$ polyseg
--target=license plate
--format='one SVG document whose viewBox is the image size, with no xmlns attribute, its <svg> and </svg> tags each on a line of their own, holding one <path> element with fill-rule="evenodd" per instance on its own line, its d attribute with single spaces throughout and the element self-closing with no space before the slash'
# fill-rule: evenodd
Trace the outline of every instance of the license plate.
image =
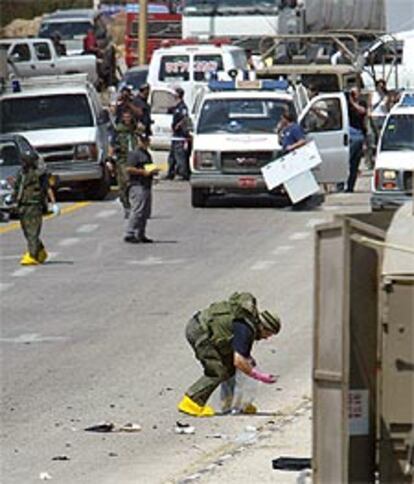
<svg viewBox="0 0 414 484">
<path fill-rule="evenodd" d="M 255 188 L 256 186 L 256 179 L 253 177 L 240 177 L 238 181 L 239 187 L 244 188 Z"/>
</svg>

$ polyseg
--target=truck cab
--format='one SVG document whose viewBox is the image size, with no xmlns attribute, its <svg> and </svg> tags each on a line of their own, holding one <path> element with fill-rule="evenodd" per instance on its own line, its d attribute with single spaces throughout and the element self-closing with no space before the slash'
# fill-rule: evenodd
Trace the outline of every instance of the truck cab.
<svg viewBox="0 0 414 484">
<path fill-rule="evenodd" d="M 412 198 L 413 188 L 414 156 L 414 91 L 405 94 L 397 105 L 388 114 L 383 126 L 378 143 L 372 184 L 371 206 L 372 210 L 391 209 L 399 206 Z"/>
<path fill-rule="evenodd" d="M 287 109 L 295 114 L 303 128 L 307 139 L 315 141 L 322 158 L 322 164 L 315 169 L 314 174 L 319 183 L 343 183 L 348 177 L 349 139 L 349 123 L 345 96 L 341 93 L 333 93 L 321 95 L 314 98 L 302 110 L 298 95 L 288 91 L 288 84 L 283 81 L 264 81 L 210 81 L 210 91 L 201 101 L 195 125 L 191 163 L 191 172 L 192 206 L 203 207 L 211 194 L 239 193 L 248 194 L 268 193 L 261 171 L 262 167 L 278 158 L 281 153 L 281 144 L 276 129 L 282 113 Z M 286 197 L 281 189 L 276 189 L 271 195 Z"/>
</svg>

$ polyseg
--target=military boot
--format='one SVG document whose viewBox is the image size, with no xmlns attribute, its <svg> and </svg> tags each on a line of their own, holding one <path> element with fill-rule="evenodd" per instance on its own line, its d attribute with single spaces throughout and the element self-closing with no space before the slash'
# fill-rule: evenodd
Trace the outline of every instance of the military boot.
<svg viewBox="0 0 414 484">
<path fill-rule="evenodd" d="M 29 252 L 25 252 L 20 261 L 20 264 L 26 266 L 35 265 L 39 265 L 39 261 L 31 256 Z"/>
<path fill-rule="evenodd" d="M 48 254 L 45 248 L 44 247 L 39 251 L 38 255 L 37 260 L 38 258 L 38 262 L 42 264 L 43 263 L 48 259 Z"/>
</svg>

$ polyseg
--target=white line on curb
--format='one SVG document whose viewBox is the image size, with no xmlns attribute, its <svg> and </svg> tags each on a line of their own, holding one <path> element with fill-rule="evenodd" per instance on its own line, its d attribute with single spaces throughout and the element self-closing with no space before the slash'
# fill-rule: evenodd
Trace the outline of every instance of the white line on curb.
<svg viewBox="0 0 414 484">
<path fill-rule="evenodd" d="M 59 246 L 65 247 L 72 246 L 78 243 L 81 240 L 78 238 L 67 238 L 65 239 L 64 239 L 59 242 Z"/>
<path fill-rule="evenodd" d="M 294 247 L 290 245 L 286 245 L 284 246 L 280 246 L 278 247 L 274 250 L 272 252 L 273 255 L 276 255 L 288 252 L 289 251 Z"/>
<path fill-rule="evenodd" d="M 301 240 L 305 239 L 310 236 L 310 233 L 308 232 L 295 232 L 297 233 L 293 233 L 289 238 L 289 240 Z"/>
<path fill-rule="evenodd" d="M 78 233 L 90 233 L 98 229 L 100 225 L 96 224 L 86 224 L 77 228 L 76 231 Z"/>
<path fill-rule="evenodd" d="M 256 270 L 256 271 L 260 270 L 264 270 L 276 264 L 276 261 L 268 260 L 264 260 L 266 261 L 259 261 L 254 264 L 251 268 L 251 270 Z"/>
<path fill-rule="evenodd" d="M 101 211 L 96 214 L 96 218 L 107 218 L 116 214 L 117 212 L 117 210 L 109 209 L 111 210 L 105 210 Z"/>
<path fill-rule="evenodd" d="M 14 277 L 22 277 L 27 275 L 35 271 L 35 268 L 33 267 L 23 267 L 15 271 L 11 274 L 13 278 Z"/>
</svg>

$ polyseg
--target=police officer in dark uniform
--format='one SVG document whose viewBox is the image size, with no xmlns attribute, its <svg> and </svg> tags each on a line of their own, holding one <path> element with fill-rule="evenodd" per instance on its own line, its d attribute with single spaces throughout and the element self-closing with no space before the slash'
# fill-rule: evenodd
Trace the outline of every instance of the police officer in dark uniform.
<svg viewBox="0 0 414 484">
<path fill-rule="evenodd" d="M 173 179 L 176 173 L 183 177 L 183 179 L 188 180 L 190 176 L 189 163 L 189 113 L 188 108 L 184 101 L 184 90 L 178 86 L 175 90 L 175 94 L 177 101 L 176 105 L 168 109 L 168 112 L 173 115 L 172 126 L 173 138 L 168 159 L 168 163 L 169 167 L 166 179 Z"/>
<path fill-rule="evenodd" d="M 150 216 L 151 208 L 152 187 L 153 177 L 160 170 L 153 164 L 151 156 L 148 150 L 150 141 L 144 133 L 138 136 L 138 149 L 128 153 L 126 168 L 129 178 L 129 188 L 128 192 L 130 207 L 130 212 L 125 235 L 124 241 L 130 243 L 150 243 L 154 241 L 146 236 L 146 229 L 147 221 Z"/>
<path fill-rule="evenodd" d="M 211 416 L 215 414 L 214 409 L 206 404 L 210 396 L 219 385 L 232 377 L 235 373 L 236 368 L 252 378 L 265 383 L 271 384 L 276 382 L 276 377 L 261 371 L 257 368 L 251 354 L 252 347 L 255 340 L 266 339 L 280 332 L 281 325 L 279 317 L 267 311 L 259 313 L 256 298 L 248 292 L 233 293 L 228 300 L 213 303 L 207 308 L 195 314 L 188 323 L 186 329 L 186 337 L 203 367 L 204 373 L 186 392 L 178 407 L 181 412 L 194 416 Z M 257 410 L 249 409 L 250 414 Z"/>
</svg>

